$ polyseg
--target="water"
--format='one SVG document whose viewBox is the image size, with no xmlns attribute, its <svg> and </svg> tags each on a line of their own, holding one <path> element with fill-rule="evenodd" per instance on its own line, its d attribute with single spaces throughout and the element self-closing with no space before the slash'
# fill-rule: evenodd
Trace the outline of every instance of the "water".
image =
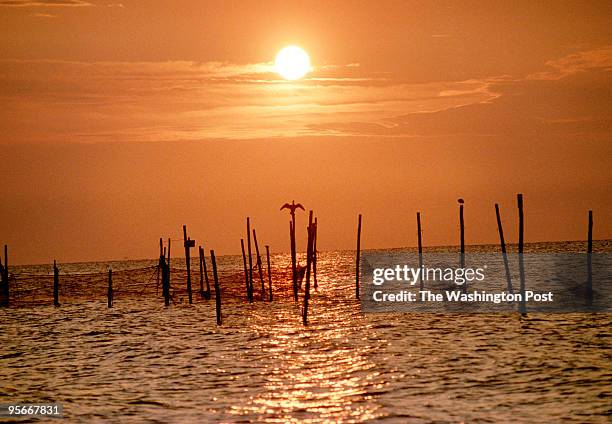
<svg viewBox="0 0 612 424">
<path fill-rule="evenodd" d="M 292 301 L 287 290 L 279 290 L 274 303 L 247 303 L 228 289 L 223 301 L 223 326 L 215 325 L 214 301 L 197 300 L 191 307 L 184 300 L 166 309 L 156 295 L 136 296 L 119 291 L 113 309 L 107 309 L 104 297 L 63 297 L 60 309 L 45 305 L 23 306 L 0 310 L 0 402 L 61 402 L 70 422 L 357 422 L 377 420 L 392 422 L 559 422 L 606 422 L 611 409 L 612 364 L 610 358 L 611 314 L 534 314 L 522 319 L 515 314 L 364 314 L 354 297 L 353 252 L 330 252 L 319 256 L 319 290 L 312 295 L 309 327 L 302 326 L 299 306 Z M 240 260 L 224 257 L 225 283 L 241 268 Z M 69 271 L 105 271 L 107 264 L 73 264 Z M 286 270 L 287 256 L 273 256 L 274 274 Z M 20 272 L 48 273 L 48 268 L 23 267 Z M 125 262 L 124 268 L 138 268 L 151 263 Z M 563 249 L 556 245 L 545 245 L 539 249 Z M 597 248 L 609 252 L 608 242 Z M 150 291 L 155 292 L 155 282 L 149 282 Z"/>
</svg>

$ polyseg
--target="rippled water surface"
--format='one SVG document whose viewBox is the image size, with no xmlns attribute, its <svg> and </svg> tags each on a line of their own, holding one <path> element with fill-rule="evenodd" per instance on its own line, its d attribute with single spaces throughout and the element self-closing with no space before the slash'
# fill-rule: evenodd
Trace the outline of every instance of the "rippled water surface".
<svg viewBox="0 0 612 424">
<path fill-rule="evenodd" d="M 281 290 L 274 302 L 246 302 L 238 295 L 223 298 L 223 326 L 216 326 L 214 302 L 196 298 L 194 306 L 179 300 L 167 309 L 157 295 L 123 296 L 118 292 L 113 309 L 107 308 L 104 297 L 65 299 L 60 308 L 45 305 L 23 306 L 0 310 L 0 402 L 61 402 L 71 422 L 209 422 L 350 422 L 380 420 L 391 422 L 557 422 L 563 420 L 578 422 L 605 422 L 611 410 L 612 365 L 610 356 L 611 314 L 536 314 L 521 318 L 515 314 L 365 314 L 354 297 L 353 252 L 330 252 L 319 257 L 319 289 L 311 295 L 310 326 L 302 326 L 299 306 Z M 276 269 L 285 268 L 287 258 L 278 256 L 274 261 Z"/>
</svg>

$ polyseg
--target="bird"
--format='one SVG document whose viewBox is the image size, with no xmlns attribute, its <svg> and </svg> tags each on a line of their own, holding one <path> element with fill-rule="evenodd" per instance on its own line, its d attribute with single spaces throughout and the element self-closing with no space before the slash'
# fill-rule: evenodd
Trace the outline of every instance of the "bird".
<svg viewBox="0 0 612 424">
<path fill-rule="evenodd" d="M 305 211 L 305 208 L 299 203 L 295 204 L 295 202 L 293 199 L 291 204 L 287 203 L 286 203 L 282 206 L 281 206 L 280 210 L 287 209 L 289 209 L 290 213 L 294 218 L 295 214 L 295 210 L 299 208 Z"/>
<path fill-rule="evenodd" d="M 458 203 L 463 204 L 464 203 L 464 199 L 463 198 L 459 198 L 458 201 Z"/>
</svg>

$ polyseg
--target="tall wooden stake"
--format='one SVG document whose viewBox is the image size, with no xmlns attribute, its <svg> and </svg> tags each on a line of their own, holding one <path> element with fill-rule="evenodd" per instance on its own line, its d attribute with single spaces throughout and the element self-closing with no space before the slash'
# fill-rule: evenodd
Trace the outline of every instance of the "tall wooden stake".
<svg viewBox="0 0 612 424">
<path fill-rule="evenodd" d="M 272 302 L 273 300 L 273 292 L 272 287 L 271 270 L 270 259 L 269 246 L 267 245 L 264 247 L 266 248 L 267 264 L 268 279 L 269 287 L 269 301 Z"/>
<path fill-rule="evenodd" d="M 248 258 L 249 270 L 248 274 L 249 278 L 249 298 L 252 300 L 254 296 L 253 283 L 253 274 L 252 255 L 251 240 L 250 219 L 251 218 L 247 217 L 247 238 Z"/>
<path fill-rule="evenodd" d="M 417 237 L 418 245 L 419 267 L 420 270 L 419 275 L 420 290 L 424 290 L 424 283 L 422 277 L 423 262 L 422 239 L 422 234 L 421 221 L 420 212 L 417 212 L 416 219 L 417 217 Z"/>
<path fill-rule="evenodd" d="M 312 260 L 312 252 L 314 235 L 313 226 L 314 228 L 313 219 L 313 212 L 311 209 L 309 213 L 308 237 L 306 257 L 307 257 L 306 262 L 306 279 L 304 296 L 303 319 L 303 325 L 308 325 L 308 308 L 310 293 L 310 279 Z"/>
<path fill-rule="evenodd" d="M 170 289 L 171 281 L 171 239 L 169 236 L 168 240 L 168 244 L 167 253 L 168 253 L 167 260 L 167 274 L 168 294 Z"/>
<path fill-rule="evenodd" d="M 463 199 L 459 199 L 460 207 L 459 206 L 460 228 L 460 268 L 465 270 L 465 240 L 464 217 L 464 203 Z M 463 293 L 467 291 L 467 282 L 464 282 L 462 286 Z"/>
<path fill-rule="evenodd" d="M 253 238 L 256 250 L 256 256 L 258 271 L 259 276 L 261 285 L 261 297 L 262 301 L 265 301 L 266 297 L 265 292 L 265 285 L 263 276 L 262 263 L 256 235 L 256 230 L 254 229 L 252 230 L 253 234 Z"/>
<path fill-rule="evenodd" d="M 163 292 L 164 302 L 165 306 L 168 307 L 170 303 L 170 287 L 169 272 L 170 266 L 166 263 L 166 259 L 163 252 L 159 259 L 159 266 L 161 269 L 162 291 Z"/>
<path fill-rule="evenodd" d="M 211 250 L 210 252 L 213 269 L 214 285 L 215 293 L 216 315 L 217 325 L 222 325 L 221 304 L 221 291 L 219 285 L 218 275 L 217 270 L 215 254 L 214 250 Z"/>
<path fill-rule="evenodd" d="M 519 265 L 520 287 L 521 298 L 520 305 L 520 310 L 521 314 L 526 314 L 525 293 L 525 283 L 524 260 L 523 254 L 524 244 L 524 224 L 523 201 L 523 194 L 517 194 L 517 199 L 519 218 L 519 228 L 518 247 Z"/>
<path fill-rule="evenodd" d="M 500 240 L 500 244 L 505 271 L 507 283 L 507 287 L 508 293 L 513 293 L 513 289 L 512 285 L 511 276 L 506 248 L 502 222 L 499 207 L 499 206 L 496 202 L 495 207 L 498 229 Z"/>
<path fill-rule="evenodd" d="M 207 271 L 204 249 L 202 246 L 199 246 L 200 266 L 200 283 L 201 297 L 207 300 L 209 300 L 211 296 L 210 286 Z M 206 291 L 203 290 L 203 278 L 206 284 Z"/>
<path fill-rule="evenodd" d="M 290 223 L 290 233 L 291 249 L 292 271 L 292 277 L 294 297 L 294 301 L 298 302 L 298 292 L 297 269 L 297 258 L 296 251 L 295 228 L 295 219 L 293 215 L 293 219 Z"/>
<path fill-rule="evenodd" d="M 245 277 L 246 289 L 247 298 L 249 302 L 253 302 L 253 299 L 251 295 L 249 281 L 249 276 L 247 267 L 246 256 L 245 252 L 244 239 L 241 239 L 241 244 L 243 260 Z"/>
<path fill-rule="evenodd" d="M 464 206 L 463 201 L 461 198 L 460 201 L 459 213 L 460 225 L 460 267 L 465 269 L 465 240 L 464 217 Z"/>
<path fill-rule="evenodd" d="M 5 243 L 4 248 L 4 265 L 0 267 L 2 274 L 0 275 L 2 282 L 2 306 L 8 307 L 10 304 L 10 288 L 9 279 L 8 256 L 8 247 Z"/>
<path fill-rule="evenodd" d="M 156 291 L 158 292 L 160 280 L 160 276 L 161 268 L 158 263 L 157 272 L 156 287 Z M 159 255 L 161 256 L 163 253 L 163 240 L 160 236 L 159 243 Z"/>
<path fill-rule="evenodd" d="M 189 305 L 193 303 L 192 298 L 192 286 L 190 266 L 190 248 L 195 247 L 195 241 L 187 237 L 187 232 L 186 225 L 183 225 L 184 243 L 185 253 L 185 257 L 187 273 L 187 289 L 189 301 Z"/>
<path fill-rule="evenodd" d="M 312 261 L 313 275 L 314 285 L 315 291 L 318 287 L 317 274 L 317 261 L 318 259 L 317 254 L 318 256 L 317 249 L 317 240 L 318 224 L 316 216 L 314 220 L 313 243 Z"/>
<path fill-rule="evenodd" d="M 113 289 L 112 272 L 112 268 L 109 267 L 108 278 L 108 283 L 107 304 L 108 308 L 112 308 L 113 304 Z"/>
<path fill-rule="evenodd" d="M 57 266 L 55 259 L 54 261 L 53 267 L 54 275 L 53 293 L 54 299 L 54 306 L 58 307 L 60 306 L 59 301 L 59 270 Z"/>
<path fill-rule="evenodd" d="M 359 301 L 360 297 L 360 288 L 359 284 L 360 276 L 360 254 L 361 234 L 361 230 L 362 216 L 363 215 L 359 214 L 358 223 L 357 236 L 357 240 L 356 263 L 356 297 Z"/>
<path fill-rule="evenodd" d="M 592 282 L 592 264 L 593 242 L 593 211 L 589 209 L 588 218 L 588 227 L 587 262 L 587 305 L 592 306 L 593 297 Z"/>
</svg>

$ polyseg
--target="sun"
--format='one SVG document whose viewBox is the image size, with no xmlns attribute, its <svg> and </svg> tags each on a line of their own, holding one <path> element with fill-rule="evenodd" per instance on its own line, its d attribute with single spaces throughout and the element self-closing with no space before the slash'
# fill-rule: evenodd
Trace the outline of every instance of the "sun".
<svg viewBox="0 0 612 424">
<path fill-rule="evenodd" d="M 310 58 L 307 52 L 303 49 L 297 46 L 292 45 L 283 48 L 276 55 L 274 66 L 275 70 L 279 75 L 288 80 L 296 80 L 301 78 L 311 70 Z"/>
</svg>

